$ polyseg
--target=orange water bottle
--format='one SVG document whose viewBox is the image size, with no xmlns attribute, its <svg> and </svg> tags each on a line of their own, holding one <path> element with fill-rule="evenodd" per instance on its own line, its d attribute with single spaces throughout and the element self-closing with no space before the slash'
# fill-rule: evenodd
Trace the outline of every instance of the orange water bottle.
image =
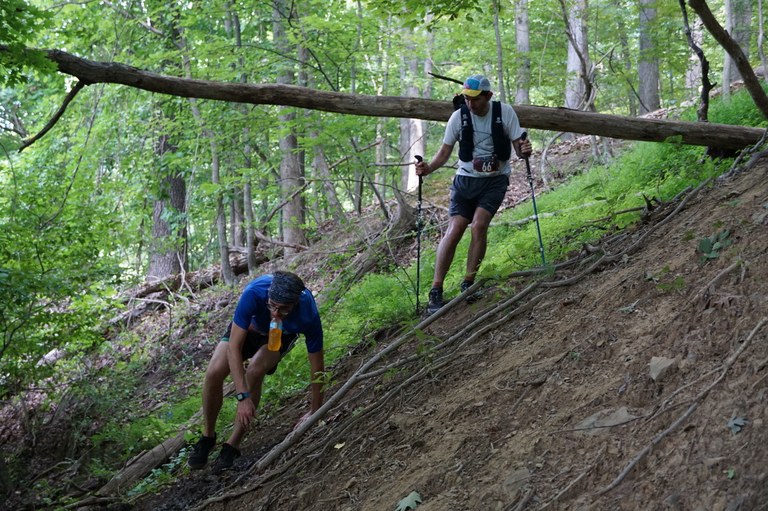
<svg viewBox="0 0 768 511">
<path fill-rule="evenodd" d="M 278 319 L 271 319 L 268 337 L 268 350 L 275 352 L 279 351 L 281 347 L 282 327 L 282 321 Z"/>
</svg>

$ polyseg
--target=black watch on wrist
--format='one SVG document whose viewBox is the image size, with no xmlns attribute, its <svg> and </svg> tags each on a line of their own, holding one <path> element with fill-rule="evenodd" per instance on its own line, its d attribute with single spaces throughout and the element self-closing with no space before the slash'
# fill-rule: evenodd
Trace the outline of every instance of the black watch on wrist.
<svg viewBox="0 0 768 511">
<path fill-rule="evenodd" d="M 250 397 L 250 393 L 246 391 L 247 392 L 237 393 L 235 396 L 238 402 L 241 401 L 242 401 Z"/>
</svg>

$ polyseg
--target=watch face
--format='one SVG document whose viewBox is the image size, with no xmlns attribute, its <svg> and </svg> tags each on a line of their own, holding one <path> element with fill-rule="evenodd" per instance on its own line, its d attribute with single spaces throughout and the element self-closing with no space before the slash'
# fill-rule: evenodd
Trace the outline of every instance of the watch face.
<svg viewBox="0 0 768 511">
<path fill-rule="evenodd" d="M 238 401 L 242 401 L 246 399 L 248 396 L 248 394 L 246 393 L 239 393 L 235 396 Z"/>
</svg>

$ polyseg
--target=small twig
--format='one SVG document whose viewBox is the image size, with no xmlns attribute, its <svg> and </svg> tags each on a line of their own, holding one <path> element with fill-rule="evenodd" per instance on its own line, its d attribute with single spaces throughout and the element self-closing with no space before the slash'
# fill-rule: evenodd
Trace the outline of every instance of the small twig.
<svg viewBox="0 0 768 511">
<path fill-rule="evenodd" d="M 531 487 L 525 494 L 519 502 L 514 508 L 513 511 L 522 511 L 527 505 L 533 496 L 535 491 Z"/>
<path fill-rule="evenodd" d="M 32 485 L 31 484 L 45 476 L 50 473 L 56 470 L 63 465 L 70 465 L 71 463 L 65 460 L 58 463 L 50 467 L 35 475 L 28 484 Z"/>
<path fill-rule="evenodd" d="M 734 173 L 745 154 L 752 154 L 758 151 L 760 147 L 764 144 L 768 135 L 768 129 L 763 132 L 763 133 L 759 141 L 750 148 L 741 151 L 735 159 L 729 171 L 726 175 L 730 175 Z M 752 158 L 746 164 L 748 167 L 752 162 Z"/>
<path fill-rule="evenodd" d="M 756 381 L 751 385 L 751 390 L 754 390 L 756 386 L 762 382 L 767 378 L 768 378 L 768 373 L 767 373 L 764 375 Z"/>
<path fill-rule="evenodd" d="M 703 374 L 694 380 L 678 388 L 669 395 L 665 399 L 659 406 L 659 407 L 646 421 L 650 421 L 654 419 L 664 412 L 670 410 L 667 407 L 673 398 L 687 388 L 697 383 L 707 377 L 721 370 L 723 366 L 720 366 Z"/>
<path fill-rule="evenodd" d="M 726 276 L 731 272 L 743 265 L 743 261 L 741 259 L 737 259 L 734 263 L 720 272 L 709 282 L 698 291 L 689 301 L 689 303 L 693 303 L 703 296 L 707 293 L 711 293 L 722 280 Z"/>
<path fill-rule="evenodd" d="M 592 464 L 562 490 L 543 505 L 539 510 L 543 510 L 547 508 L 552 504 L 558 501 L 561 497 L 565 495 L 583 479 L 595 468 L 602 458 L 603 455 L 606 450 L 606 446 L 604 445 L 597 454 Z"/>
<path fill-rule="evenodd" d="M 89 496 L 79 501 L 68 504 L 62 507 L 62 509 L 66 509 L 79 508 L 94 505 L 112 503 L 121 500 L 117 497 L 103 497 Z"/>
<path fill-rule="evenodd" d="M 441 75 L 432 72 L 428 72 L 428 74 L 436 78 L 456 83 L 463 86 L 463 82 L 459 80 Z"/>
<path fill-rule="evenodd" d="M 618 211 L 617 211 L 601 218 L 596 219 L 587 221 L 587 223 L 596 223 L 603 222 L 607 220 L 610 220 L 622 214 L 646 210 L 648 206 L 639 206 Z"/>
<path fill-rule="evenodd" d="M 631 253 L 640 246 L 653 233 L 668 222 L 679 212 L 686 206 L 689 201 L 693 198 L 706 186 L 713 180 L 710 178 L 705 180 L 701 183 L 684 198 L 673 211 L 662 220 L 655 224 L 644 233 L 636 242 L 619 254 L 613 255 L 610 258 L 611 261 L 619 260 L 626 255 Z"/>
</svg>

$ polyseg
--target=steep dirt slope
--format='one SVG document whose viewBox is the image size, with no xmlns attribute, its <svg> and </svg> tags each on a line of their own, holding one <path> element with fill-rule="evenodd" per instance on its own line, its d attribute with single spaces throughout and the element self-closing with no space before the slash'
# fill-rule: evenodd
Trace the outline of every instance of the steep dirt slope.
<svg viewBox="0 0 768 511">
<path fill-rule="evenodd" d="M 669 204 L 634 231 L 604 241 L 602 248 L 610 255 L 591 269 L 599 254 L 541 280 L 526 296 L 516 301 L 509 298 L 537 281 L 521 276 L 486 291 L 485 299 L 472 305 L 461 302 L 418 335 L 399 332 L 370 346 L 360 346 L 335 368 L 338 388 L 363 363 L 395 341 L 406 340 L 384 360 L 380 373 L 371 372 L 297 444 L 261 474 L 251 466 L 287 434 L 305 403 L 292 401 L 261 420 L 246 443 L 237 470 L 218 478 L 204 471 L 189 475 L 164 492 L 135 504 L 140 509 L 387 510 L 415 490 L 423 499 L 417 510 L 628 509 L 719 510 L 768 509 L 768 304 L 768 163 L 765 159 L 748 172 L 723 180 L 681 203 Z M 730 244 L 703 262 L 697 248 L 701 239 L 728 231 Z M 657 356 L 671 366 L 652 379 L 650 365 Z M 571 284 L 563 279 L 584 275 Z M 466 329 L 478 317 L 481 324 Z M 495 306 L 501 310 L 485 316 Z"/>
</svg>

